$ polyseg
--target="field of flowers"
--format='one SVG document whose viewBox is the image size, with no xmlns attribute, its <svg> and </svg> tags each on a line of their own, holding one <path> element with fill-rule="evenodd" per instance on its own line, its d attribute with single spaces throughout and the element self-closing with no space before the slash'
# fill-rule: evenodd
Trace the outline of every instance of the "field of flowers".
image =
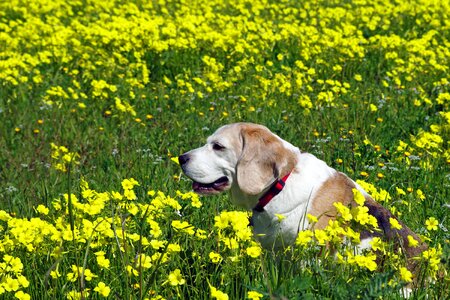
<svg viewBox="0 0 450 300">
<path fill-rule="evenodd" d="M 448 299 L 450 295 L 450 221 L 450 2 L 437 0 L 279 1 L 156 0 L 112 1 L 80 0 L 12 0 L 0 2 L 0 292 L 2 299 L 370 299 L 402 299 L 402 287 L 415 279 L 419 288 L 412 293 L 414 299 Z M 422 272 L 412 275 L 405 267 L 403 255 L 381 240 L 373 241 L 372 250 L 358 256 L 341 244 L 344 236 L 356 243 L 359 238 L 350 225 L 360 222 L 358 214 L 340 207 L 341 217 L 325 230 L 301 232 L 295 245 L 278 254 L 262 249 L 253 239 L 247 213 L 231 205 L 226 194 L 203 199 L 190 191 L 190 181 L 182 175 L 175 156 L 202 144 L 219 125 L 239 121 L 260 122 L 305 151 L 311 152 L 364 185 L 370 193 L 425 239 L 430 247 L 418 258 Z M 385 253 L 385 263 L 377 267 L 374 251 Z M 323 248 L 325 244 L 334 245 L 338 252 L 336 258 Z"/>
</svg>

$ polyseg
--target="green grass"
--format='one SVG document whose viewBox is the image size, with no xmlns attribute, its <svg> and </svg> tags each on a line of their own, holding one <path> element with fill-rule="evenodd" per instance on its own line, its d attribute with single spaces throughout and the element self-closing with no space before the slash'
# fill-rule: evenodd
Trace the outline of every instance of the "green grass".
<svg viewBox="0 0 450 300">
<path fill-rule="evenodd" d="M 255 2 L 181 1 L 134 2 L 14 1 L 0 3 L 0 210 L 0 294 L 7 299 L 25 297 L 17 291 L 29 294 L 32 299 L 64 299 L 72 292 L 83 293 L 73 297 L 103 298 L 95 289 L 103 281 L 111 290 L 108 297 L 122 299 L 166 298 L 197 299 L 212 298 L 210 285 L 225 293 L 232 299 L 245 299 L 248 291 L 258 291 L 266 299 L 334 299 L 363 298 L 400 299 L 399 289 L 406 283 L 398 278 L 401 261 L 385 265 L 378 273 L 350 264 L 340 264 L 314 243 L 305 248 L 296 247 L 283 254 L 264 251 L 255 259 L 245 252 L 254 245 L 252 239 L 241 240 L 237 249 L 228 249 L 222 239 L 235 236 L 237 228 L 218 229 L 214 218 L 225 211 L 235 211 L 226 194 L 201 199 L 203 205 L 199 209 L 191 205 L 190 182 L 170 158 L 203 144 L 207 136 L 220 126 L 231 122 L 246 121 L 264 124 L 280 136 L 355 179 L 363 180 L 389 192 L 393 200 L 382 203 L 395 212 L 411 228 L 426 238 L 431 248 L 440 250 L 441 270 L 449 270 L 449 240 L 450 134 L 449 55 L 450 25 L 448 4 L 421 2 L 396 3 L 385 0 L 377 2 L 319 1 L 259 1 Z M 449 278 L 445 271 L 431 283 L 421 286 L 412 296 L 417 299 L 444 299 L 449 297 Z M 57 170 L 50 143 L 62 146 L 77 154 L 75 163 L 65 165 L 70 171 Z M 120 184 L 126 178 L 133 178 L 141 184 L 135 187 L 136 200 L 113 200 L 111 192 L 126 193 Z M 93 191 L 109 193 L 101 209 L 89 214 L 95 207 L 83 193 L 83 179 Z M 164 207 L 155 209 L 148 206 L 156 197 L 148 194 L 153 189 L 178 200 L 182 208 L 172 208 L 166 198 Z M 173 227 L 172 220 L 186 221 L 196 229 L 205 230 L 206 240 Z M 86 268 L 96 275 L 89 281 L 79 273 L 71 282 L 72 265 Z M 169 283 L 168 274 L 179 268 L 185 282 L 175 287 Z M 88 222 L 105 223 L 110 231 L 92 233 Z M 140 267 L 136 260 L 140 253 L 152 257 L 150 268 Z M 110 261 L 109 269 L 99 265 L 95 254 L 101 250 Z M 19 258 L 23 266 L 12 270 L 7 267 L 8 255 Z M 433 216 L 439 223 L 437 230 L 428 229 L 426 223 Z M 164 246 L 158 249 L 146 244 L 147 240 L 161 240 Z M 219 263 L 212 262 L 208 255 L 213 251 L 222 255 Z M 77 206 L 76 200 L 62 201 L 69 192 L 86 206 Z M 150 218 L 160 225 L 161 235 L 155 235 Z M 36 211 L 40 204 L 50 209 L 47 215 Z M 168 244 L 179 245 L 180 251 L 169 251 Z M 62 275 L 53 279 L 49 272 L 56 270 Z M 16 281 L 24 275 L 29 285 Z M 403 189 L 407 195 L 399 195 L 397 188 Z M 420 199 L 418 189 L 424 193 L 425 199 Z M 126 270 L 134 267 L 134 275 Z M 169 252 L 167 260 L 160 257 Z"/>
</svg>

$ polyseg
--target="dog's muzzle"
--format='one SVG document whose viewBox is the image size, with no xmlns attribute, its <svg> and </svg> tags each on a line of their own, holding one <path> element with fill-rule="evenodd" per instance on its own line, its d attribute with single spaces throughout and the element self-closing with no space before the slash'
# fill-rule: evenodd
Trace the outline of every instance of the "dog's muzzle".
<svg viewBox="0 0 450 300">
<path fill-rule="evenodd" d="M 206 182 L 199 182 L 192 178 L 189 173 L 187 169 L 187 165 L 190 160 L 190 154 L 186 153 L 179 156 L 178 160 L 183 171 L 193 182 L 192 184 L 192 188 L 196 193 L 201 194 L 214 194 L 222 192 L 228 188 L 229 188 L 230 184 L 229 180 L 227 176 L 223 176 L 212 182 L 204 183 Z"/>
</svg>

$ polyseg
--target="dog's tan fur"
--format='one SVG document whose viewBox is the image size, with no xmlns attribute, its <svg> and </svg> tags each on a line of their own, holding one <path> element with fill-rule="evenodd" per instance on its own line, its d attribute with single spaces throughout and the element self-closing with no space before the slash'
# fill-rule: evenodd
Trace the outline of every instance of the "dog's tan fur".
<svg viewBox="0 0 450 300">
<path fill-rule="evenodd" d="M 237 166 L 237 179 L 242 190 L 247 194 L 252 195 L 256 195 L 260 193 L 276 179 L 282 177 L 292 170 L 293 170 L 297 162 L 295 155 L 284 147 L 281 141 L 278 139 L 265 128 L 246 125 L 241 127 L 242 146 L 243 150 Z"/>
<path fill-rule="evenodd" d="M 385 208 L 374 200 L 369 195 L 365 195 L 365 201 L 364 205 L 369 208 L 369 214 L 373 215 L 377 220 L 380 231 L 371 232 L 365 231 L 361 232 L 361 237 L 363 238 L 379 236 L 394 243 L 394 248 L 401 248 L 407 259 L 407 266 L 409 270 L 414 271 L 417 266 L 417 260 L 413 259 L 427 248 L 426 244 L 421 242 L 418 246 L 413 247 L 409 244 L 408 235 L 412 236 L 416 241 L 421 241 L 417 235 Z M 329 178 L 321 187 L 312 201 L 312 206 L 309 214 L 317 217 L 318 221 L 314 226 L 315 229 L 323 229 L 328 225 L 330 220 L 334 220 L 337 216 L 337 211 L 333 203 L 340 202 L 347 206 L 353 207 L 357 205 L 354 200 L 353 190 L 357 186 L 344 174 L 338 173 L 334 176 Z M 391 228 L 390 222 L 390 218 L 396 219 L 402 227 L 400 230 Z M 379 253 L 378 263 L 382 263 L 382 253 Z"/>
</svg>

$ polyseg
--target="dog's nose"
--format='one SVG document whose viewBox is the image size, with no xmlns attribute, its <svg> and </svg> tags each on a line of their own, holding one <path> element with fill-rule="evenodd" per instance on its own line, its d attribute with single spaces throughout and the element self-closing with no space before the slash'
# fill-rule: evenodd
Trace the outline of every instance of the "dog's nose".
<svg viewBox="0 0 450 300">
<path fill-rule="evenodd" d="M 190 158 L 188 154 L 184 153 L 186 154 L 183 154 L 178 157 L 178 162 L 179 160 L 180 165 L 183 165 L 188 162 Z"/>
</svg>

